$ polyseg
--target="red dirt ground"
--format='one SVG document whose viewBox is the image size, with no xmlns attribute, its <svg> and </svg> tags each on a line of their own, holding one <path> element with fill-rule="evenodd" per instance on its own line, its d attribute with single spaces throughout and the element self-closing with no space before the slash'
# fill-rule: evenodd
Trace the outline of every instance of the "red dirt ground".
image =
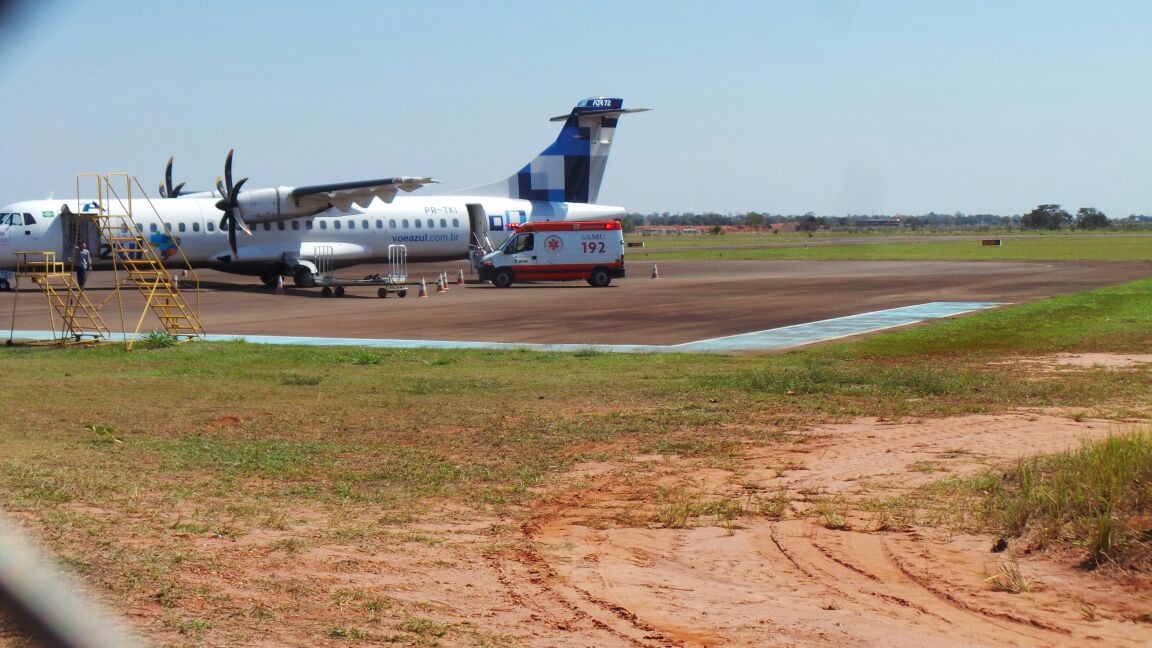
<svg viewBox="0 0 1152 648">
<path fill-rule="evenodd" d="M 898 495 L 943 475 L 966 475 L 1011 458 L 1059 450 L 1133 426 L 1135 422 L 1077 420 L 1059 413 L 1021 412 L 1003 415 L 895 422 L 868 420 L 801 431 L 807 441 L 751 448 L 738 469 L 718 468 L 675 456 L 643 456 L 618 464 L 585 464 L 543 492 L 514 541 L 494 546 L 490 529 L 524 520 L 481 518 L 467 511 L 441 511 L 433 520 L 404 525 L 402 536 L 368 546 L 333 538 L 323 515 L 307 516 L 283 531 L 266 530 L 234 539 L 202 537 L 198 547 L 219 557 L 216 572 L 186 575 L 225 591 L 236 610 L 271 610 L 291 623 L 262 623 L 259 616 L 243 617 L 245 645 L 348 645 L 392 641 L 370 627 L 359 640 L 331 636 L 335 608 L 310 604 L 356 590 L 388 603 L 383 617 L 428 616 L 453 625 L 452 633 L 404 636 L 439 644 L 558 646 L 1138 646 L 1151 644 L 1152 593 L 1144 585 L 1102 578 L 1076 568 L 1075 557 L 1029 554 L 1023 546 L 992 554 L 992 538 L 945 535 L 928 529 L 895 525 L 881 514 L 859 512 L 852 503 Z M 1112 284 L 1152 275 L 1149 263 L 925 263 L 661 262 L 659 280 L 633 263 L 632 276 L 605 290 L 578 284 L 497 289 L 481 285 L 451 286 L 447 293 L 378 300 L 370 288 L 339 300 L 291 287 L 284 296 L 219 273 L 202 273 L 201 312 L 209 332 L 599 344 L 683 342 L 931 301 L 1025 301 Z M 753 494 L 789 493 L 791 502 L 778 521 L 758 515 L 724 522 L 699 519 L 675 529 L 652 523 L 658 507 L 648 496 L 655 485 L 680 490 L 691 497 L 752 502 Z M 158 623 L 163 611 L 153 597 L 125 611 L 131 623 L 157 642 L 192 645 L 198 642 Z M 1088 362 L 1122 369 L 1150 361 L 1144 356 L 1035 358 L 1043 366 Z M 21 293 L 16 329 L 47 329 L 43 302 Z M 1021 593 L 994 592 L 989 579 L 1015 565 L 1032 586 Z M 259 586 L 266 578 L 295 584 L 300 600 Z M 454 275 L 458 265 L 416 266 L 411 274 L 431 279 L 442 269 Z M 299 538 L 304 549 L 294 554 L 268 549 L 286 538 Z M 107 277 L 96 276 L 91 292 L 97 300 L 109 296 Z M 237 637 L 211 634 L 210 645 L 234 645 Z M 191 597 L 180 605 L 211 606 L 220 604 Z M 11 307 L 11 293 L 0 296 L 0 313 Z M 351 276 L 377 271 L 364 267 L 344 272 Z"/>
</svg>

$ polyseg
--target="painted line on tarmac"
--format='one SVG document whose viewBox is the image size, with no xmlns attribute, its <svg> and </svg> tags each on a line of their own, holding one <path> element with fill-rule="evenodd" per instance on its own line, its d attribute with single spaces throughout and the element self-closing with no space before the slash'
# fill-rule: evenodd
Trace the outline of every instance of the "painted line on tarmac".
<svg viewBox="0 0 1152 648">
<path fill-rule="evenodd" d="M 909 325 L 929 319 L 943 318 L 1004 305 L 991 302 L 933 302 L 918 305 L 860 314 L 803 324 L 675 345 L 615 345 L 579 344 L 547 344 L 430 340 L 381 339 L 230 334 L 211 334 L 204 336 L 207 341 L 224 342 L 236 341 L 257 344 L 329 346 L 352 346 L 378 348 L 408 348 L 524 350 L 569 352 L 594 351 L 626 353 L 684 352 L 691 353 L 722 353 L 779 350 Z M 51 340 L 60 334 L 50 331 L 13 331 L 12 340 Z M 113 334 L 108 341 L 112 342 L 125 341 L 123 334 Z"/>
<path fill-rule="evenodd" d="M 674 351 L 719 352 L 779 350 L 910 325 L 929 319 L 943 318 L 996 307 L 1004 304 L 989 302 L 934 302 L 923 304 L 884 310 L 761 331 L 687 343 L 670 347 Z"/>
</svg>

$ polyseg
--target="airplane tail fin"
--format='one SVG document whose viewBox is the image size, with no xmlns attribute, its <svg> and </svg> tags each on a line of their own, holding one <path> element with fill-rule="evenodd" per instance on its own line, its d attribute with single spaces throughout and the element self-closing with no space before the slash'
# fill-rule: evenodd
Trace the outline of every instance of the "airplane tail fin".
<svg viewBox="0 0 1152 648">
<path fill-rule="evenodd" d="M 594 203 L 597 199 L 617 122 L 621 115 L 649 110 L 645 108 L 624 109 L 620 98 L 597 97 L 582 100 L 568 114 L 552 118 L 551 121 L 565 121 L 560 133 L 554 142 L 515 174 L 500 182 L 454 193 L 470 193 L 551 202 Z"/>
</svg>

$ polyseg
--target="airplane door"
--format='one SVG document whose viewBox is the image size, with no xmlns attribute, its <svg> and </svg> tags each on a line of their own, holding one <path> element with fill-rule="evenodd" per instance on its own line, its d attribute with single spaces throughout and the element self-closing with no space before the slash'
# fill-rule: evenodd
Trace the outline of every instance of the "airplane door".
<svg viewBox="0 0 1152 648">
<path fill-rule="evenodd" d="M 469 258 L 474 269 L 479 268 L 481 258 L 493 248 L 488 236 L 487 217 L 483 205 L 476 203 L 467 203 L 466 207 L 469 219 Z"/>
<path fill-rule="evenodd" d="M 59 250 L 60 258 L 69 261 L 73 258 L 73 254 L 74 250 L 79 244 L 77 237 L 78 216 L 71 211 L 66 203 L 61 205 L 58 215 L 59 226 L 61 231 L 61 249 Z"/>
<path fill-rule="evenodd" d="M 468 203 L 466 206 L 469 218 L 470 238 L 469 242 L 470 246 L 476 246 L 481 248 L 486 252 L 491 251 L 492 247 L 488 237 L 487 217 L 483 205 L 476 203 Z"/>
<path fill-rule="evenodd" d="M 82 242 L 86 242 L 95 257 L 107 257 L 101 247 L 100 229 L 91 216 L 73 213 L 67 204 L 63 204 L 60 209 L 57 218 L 59 222 L 56 226 L 60 228 L 60 258 L 71 261 L 75 251 Z"/>
</svg>

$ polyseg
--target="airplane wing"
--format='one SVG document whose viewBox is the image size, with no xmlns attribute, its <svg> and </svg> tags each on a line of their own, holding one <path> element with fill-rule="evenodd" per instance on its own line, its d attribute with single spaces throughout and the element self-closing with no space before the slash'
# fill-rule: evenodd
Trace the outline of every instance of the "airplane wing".
<svg viewBox="0 0 1152 648">
<path fill-rule="evenodd" d="M 439 181 L 429 177 L 395 177 L 391 178 L 338 183 L 298 187 L 291 190 L 289 194 L 296 206 L 302 208 L 321 208 L 332 205 L 343 211 L 347 211 L 353 203 L 365 209 L 374 197 L 390 203 L 400 190 L 411 192 L 426 184 L 438 183 Z"/>
</svg>

